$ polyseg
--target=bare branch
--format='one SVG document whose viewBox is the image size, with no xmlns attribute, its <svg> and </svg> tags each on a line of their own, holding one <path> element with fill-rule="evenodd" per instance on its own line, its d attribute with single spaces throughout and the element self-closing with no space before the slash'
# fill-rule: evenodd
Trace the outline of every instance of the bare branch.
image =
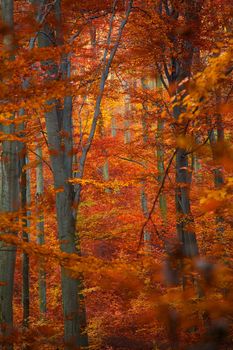
<svg viewBox="0 0 233 350">
<path fill-rule="evenodd" d="M 79 165 L 80 166 L 79 171 L 77 174 L 77 178 L 82 178 L 84 172 L 84 168 L 88 152 L 91 146 L 94 136 L 97 124 L 97 121 L 100 114 L 100 109 L 104 90 L 106 81 L 108 77 L 110 68 L 120 43 L 124 28 L 127 22 L 132 9 L 133 1 L 134 0 L 130 0 L 126 12 L 124 19 L 122 19 L 120 26 L 118 30 L 118 34 L 115 42 L 112 48 L 109 52 L 109 48 L 111 41 L 112 34 L 113 28 L 113 22 L 115 17 L 115 13 L 117 1 L 118 0 L 114 0 L 113 4 L 112 15 L 110 20 L 110 24 L 107 39 L 107 46 L 104 52 L 103 59 L 102 58 L 103 64 L 103 68 L 100 80 L 99 88 L 99 92 L 96 99 L 94 114 L 89 135 L 87 141 L 80 158 Z M 79 203 L 81 191 L 81 184 L 76 186 L 76 191 L 74 201 L 74 206 L 77 207 Z M 108 53 L 109 53 L 109 57 L 107 57 Z M 75 212 L 74 215 L 76 217 Z"/>
<path fill-rule="evenodd" d="M 173 153 L 169 161 L 164 174 L 161 184 L 154 200 L 150 211 L 148 217 L 144 223 L 141 229 L 139 241 L 137 249 L 137 251 L 139 250 L 142 242 L 144 231 L 145 227 L 146 227 L 149 221 L 151 221 L 152 215 L 154 211 L 155 207 L 160 195 L 161 194 L 164 187 L 165 183 L 167 177 L 171 166 L 175 156 L 177 152 L 177 148 Z"/>
</svg>

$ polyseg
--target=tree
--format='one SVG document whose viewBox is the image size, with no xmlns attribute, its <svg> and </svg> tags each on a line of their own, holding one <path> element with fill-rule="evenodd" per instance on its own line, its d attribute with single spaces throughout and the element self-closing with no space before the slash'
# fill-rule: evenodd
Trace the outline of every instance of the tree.
<svg viewBox="0 0 233 350">
<path fill-rule="evenodd" d="M 232 170 L 232 49 L 230 7 L 226 0 L 193 1 L 165 0 L 127 1 L 21 1 L 15 0 L 10 12 L 15 32 L 5 23 L 0 23 L 0 34 L 2 38 L 0 69 L 1 133 L 1 245 L 0 285 L 1 307 L 1 348 L 63 349 L 84 348 L 108 350 L 168 348 L 181 349 L 218 349 L 232 347 Z M 30 275 L 30 311 L 29 306 L 29 271 Z M 218 184 L 213 184 L 213 173 Z M 25 296 L 22 304 L 22 291 Z"/>
<path fill-rule="evenodd" d="M 67 181 L 72 177 L 72 149 L 73 145 L 72 124 L 72 96 L 64 96 L 64 106 L 61 108 L 61 103 L 54 98 L 47 102 L 49 110 L 45 115 L 48 143 L 55 187 L 58 191 L 56 195 L 56 205 L 60 245 L 63 252 L 70 253 L 80 253 L 79 239 L 76 235 L 76 231 L 77 209 L 80 202 L 81 184 L 75 185 Z M 85 306 L 83 305 L 82 288 L 82 281 L 70 277 L 65 269 L 62 269 L 62 282 L 64 319 L 65 325 L 65 341 L 68 347 L 73 344 L 77 346 L 88 346 L 87 336 L 84 329 L 86 325 L 85 314 Z M 82 151 L 79 161 L 79 170 L 77 176 L 79 180 L 83 177 L 86 158 L 92 142 L 95 132 L 98 118 L 100 114 L 100 108 L 106 80 L 108 78 L 109 70 L 119 45 L 123 30 L 131 11 L 132 3 L 129 2 L 125 15 L 120 24 L 115 42 L 112 43 L 113 20 L 116 14 L 116 1 L 113 4 L 106 46 L 103 56 L 103 66 L 96 98 L 93 118 L 89 135 L 86 143 Z M 49 47 L 54 40 L 59 45 L 63 44 L 63 39 L 61 35 L 61 24 L 62 16 L 60 4 L 56 3 L 52 9 L 57 26 L 54 30 L 49 22 L 43 23 L 43 31 L 39 32 L 38 37 L 38 41 L 39 47 Z M 67 56 L 63 56 L 62 60 L 61 73 L 64 78 L 69 78 L 70 64 L 69 60 Z M 52 70 L 45 67 L 51 65 L 51 62 L 47 61 L 43 63 L 48 75 L 57 77 L 58 71 L 58 67 L 52 63 Z M 46 4 L 39 2 L 39 18 L 44 15 L 45 7 Z M 60 132 L 65 132 L 64 140 Z M 113 47 L 109 49 L 111 42 Z"/>
<path fill-rule="evenodd" d="M 5 233 L 8 232 L 13 235 L 17 233 L 10 228 L 9 224 L 11 221 L 16 222 L 17 220 L 17 213 L 19 209 L 19 175 L 17 141 L 8 139 L 9 135 L 14 135 L 15 131 L 15 126 L 14 121 L 15 117 L 14 113 L 5 113 L 4 118 L 6 120 L 1 123 L 2 142 L 1 159 L 1 206 L 0 211 L 2 216 L 7 215 L 8 221 L 8 225 L 1 229 L 1 233 Z M 16 251 L 16 246 L 6 246 L 1 240 L 0 251 L 0 257 L 1 261 L 0 270 L 0 278 L 1 284 L 0 289 L 1 311 L 0 309 L 1 331 L 1 335 L 10 336 L 12 332 L 13 322 L 13 306 L 14 274 Z M 13 4 L 12 0 L 2 1 L 1 8 L 2 20 L 6 28 L 6 32 L 3 38 L 3 43 L 5 51 L 4 63 L 7 68 L 7 60 L 13 60 L 14 42 Z M 7 85 L 7 77 L 3 75 L 2 79 L 6 80 Z M 12 345 L 10 343 L 7 349 L 12 349 Z M 3 104 L 9 102 L 7 101 L 2 101 Z"/>
</svg>

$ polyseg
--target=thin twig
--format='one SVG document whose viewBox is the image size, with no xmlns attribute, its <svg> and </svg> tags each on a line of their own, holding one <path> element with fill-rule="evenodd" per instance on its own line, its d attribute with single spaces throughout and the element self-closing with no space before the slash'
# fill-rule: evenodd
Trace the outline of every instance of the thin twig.
<svg viewBox="0 0 233 350">
<path fill-rule="evenodd" d="M 38 121 L 40 125 L 42 135 L 47 146 L 49 148 L 48 140 L 47 140 L 45 131 L 44 131 L 39 117 L 38 120 Z"/>
<path fill-rule="evenodd" d="M 153 213 L 157 202 L 159 197 L 162 192 L 165 182 L 169 172 L 171 166 L 174 158 L 176 154 L 178 149 L 176 149 L 173 153 L 169 161 L 166 169 L 160 186 L 156 196 L 153 203 L 150 211 L 148 217 L 144 223 L 141 229 L 139 243 L 138 242 L 137 252 L 139 249 L 143 238 L 144 230 L 148 223 L 151 219 Z"/>
<path fill-rule="evenodd" d="M 190 151 L 185 153 L 186 156 L 195 152 L 198 150 L 207 143 L 210 138 L 210 134 L 201 145 L 200 143 L 196 148 L 195 148 Z M 212 129 L 209 131 L 211 132 L 214 130 Z"/>
<path fill-rule="evenodd" d="M 27 147 L 28 150 L 35 155 L 43 162 L 46 164 L 53 174 L 53 172 L 52 167 L 50 165 L 47 161 L 42 158 L 44 157 L 39 156 L 36 152 L 31 149 Z"/>
<path fill-rule="evenodd" d="M 147 168 L 148 167 L 144 164 L 136 160 L 131 159 L 119 156 L 115 156 L 116 158 L 127 161 L 135 163 L 145 168 L 146 170 Z"/>
</svg>

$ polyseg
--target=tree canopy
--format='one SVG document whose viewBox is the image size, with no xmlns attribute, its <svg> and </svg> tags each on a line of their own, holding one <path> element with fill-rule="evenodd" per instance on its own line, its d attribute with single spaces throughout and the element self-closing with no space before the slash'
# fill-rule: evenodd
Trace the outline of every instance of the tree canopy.
<svg viewBox="0 0 233 350">
<path fill-rule="evenodd" d="M 78 0 L 2 0 L 0 28 L 0 142 L 0 350 L 34 349 L 95 350 L 214 350 L 231 349 L 233 345 L 233 263 L 233 124 L 232 120 L 233 94 L 233 45 L 232 26 L 233 5 L 228 0 Z"/>
</svg>

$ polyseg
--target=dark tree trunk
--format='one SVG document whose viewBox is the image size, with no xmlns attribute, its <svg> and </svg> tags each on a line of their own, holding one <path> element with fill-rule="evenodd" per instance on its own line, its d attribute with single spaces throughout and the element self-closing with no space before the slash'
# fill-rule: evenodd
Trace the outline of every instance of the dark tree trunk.
<svg viewBox="0 0 233 350">
<path fill-rule="evenodd" d="M 15 141 L 3 141 L 2 144 L 0 166 L 0 179 L 1 183 L 0 188 L 0 211 L 1 215 L 8 214 L 12 215 L 12 221 L 16 220 L 16 216 L 13 215 L 19 210 L 19 174 L 17 142 Z M 16 246 L 5 245 L 1 240 L 0 242 L 0 280 L 3 284 L 0 287 L 0 335 L 7 336 L 11 334 L 13 326 L 13 302 L 14 278 L 16 251 Z M 12 59 L 12 53 L 14 40 L 13 25 L 13 0 L 1 0 L 1 11 L 2 21 L 9 27 L 10 32 L 5 35 L 3 40 L 5 49 L 9 51 L 9 59 Z M 5 135 L 10 135 L 16 131 L 13 123 L 9 125 L 1 125 L 1 130 Z M 9 350 L 13 349 L 13 344 L 9 343 L 8 345 L 0 345 L 0 348 Z M 2 229 L 1 233 L 17 234 L 8 229 Z M 14 120 L 14 114 L 10 119 Z"/>
<path fill-rule="evenodd" d="M 178 146 L 176 154 L 176 182 L 175 197 L 177 220 L 176 228 L 177 230 L 177 235 L 182 247 L 184 257 L 193 257 L 198 255 L 198 247 L 194 225 L 194 220 L 191 211 L 190 199 L 189 195 L 191 182 L 191 178 L 189 166 L 189 157 L 185 149 Z M 185 91 L 186 87 L 184 82 L 190 79 L 194 50 L 193 41 L 189 38 L 183 38 L 181 43 L 178 39 L 175 34 L 171 33 L 170 38 L 174 46 L 175 51 L 178 44 L 182 46 L 182 53 L 174 53 L 171 58 L 170 67 L 165 64 L 165 71 L 169 86 L 169 91 L 175 98 L 176 104 L 173 109 L 173 115 L 177 129 L 177 137 L 185 137 L 188 128 L 189 122 L 185 117 L 180 118 L 181 114 L 185 112 L 185 109 L 183 105 L 183 99 L 186 93 Z M 183 2 L 183 13 L 182 15 L 187 26 L 191 26 L 194 22 L 197 26 L 199 22 L 199 13 L 202 1 L 198 0 L 187 0 Z M 174 22 L 176 21 L 180 15 L 175 7 L 168 5 L 168 1 L 164 1 L 166 5 L 165 9 L 166 15 L 170 16 Z"/>
<path fill-rule="evenodd" d="M 42 152 L 42 148 L 38 145 L 36 150 L 37 158 L 39 162 L 36 168 L 36 194 L 37 216 L 38 220 L 37 227 L 37 240 L 38 244 L 42 245 L 45 243 L 44 230 L 44 219 L 42 210 L 40 200 L 43 195 L 44 191 L 43 170 L 42 156 L 43 156 Z M 46 273 L 43 264 L 43 259 L 41 259 L 39 263 L 39 306 L 42 319 L 46 314 L 47 305 L 46 298 Z"/>
</svg>

